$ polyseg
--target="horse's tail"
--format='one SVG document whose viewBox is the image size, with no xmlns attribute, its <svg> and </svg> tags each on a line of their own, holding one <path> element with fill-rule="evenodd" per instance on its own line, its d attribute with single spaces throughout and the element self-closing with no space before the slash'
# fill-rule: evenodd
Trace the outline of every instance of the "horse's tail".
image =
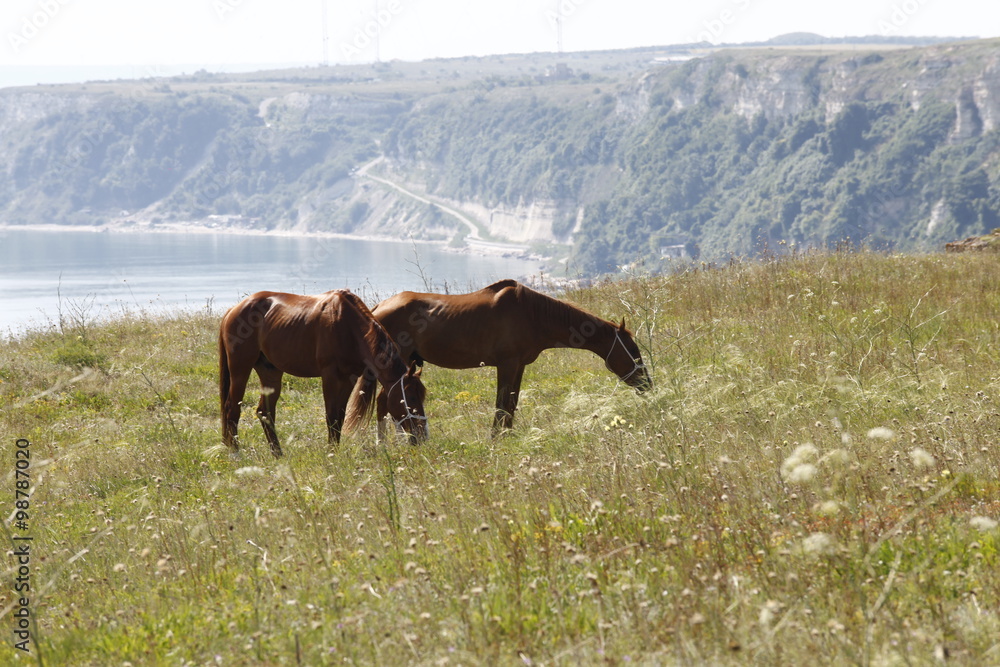
<svg viewBox="0 0 1000 667">
<path fill-rule="evenodd" d="M 377 386 L 377 380 L 371 372 L 365 372 L 359 377 L 352 392 L 347 408 L 344 426 L 345 431 L 355 431 L 371 418 L 375 405 L 375 397 Z"/>
<path fill-rule="evenodd" d="M 222 427 L 224 440 L 228 443 L 229 433 L 229 429 L 226 416 L 227 410 L 227 399 L 230 392 L 231 384 L 231 377 L 228 360 L 228 354 L 224 339 L 224 333 L 220 327 L 218 342 L 219 358 L 219 376 L 220 410 Z"/>
</svg>

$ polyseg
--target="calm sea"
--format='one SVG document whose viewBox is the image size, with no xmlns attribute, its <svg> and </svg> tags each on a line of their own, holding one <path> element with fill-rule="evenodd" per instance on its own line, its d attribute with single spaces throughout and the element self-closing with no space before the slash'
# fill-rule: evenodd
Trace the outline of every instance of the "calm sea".
<svg viewBox="0 0 1000 667">
<path fill-rule="evenodd" d="M 522 278 L 539 272 L 542 261 L 450 252 L 435 245 L 373 241 L 195 233 L 105 233 L 62 231 L 0 230 L 0 336 L 15 334 L 29 328 L 44 328 L 58 323 L 60 316 L 94 321 L 126 312 L 160 314 L 209 308 L 219 314 L 246 295 L 264 289 L 311 294 L 346 287 L 363 297 L 370 305 L 400 290 L 461 292 L 477 289 L 503 277 Z"/>
</svg>

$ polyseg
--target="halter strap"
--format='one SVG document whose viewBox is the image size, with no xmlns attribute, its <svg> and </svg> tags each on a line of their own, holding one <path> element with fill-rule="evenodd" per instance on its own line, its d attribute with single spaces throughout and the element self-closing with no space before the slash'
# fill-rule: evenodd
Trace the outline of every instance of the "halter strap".
<svg viewBox="0 0 1000 667">
<path fill-rule="evenodd" d="M 637 362 L 631 356 L 621 339 L 619 330 L 615 327 L 615 338 L 609 351 L 605 358 L 605 365 L 607 369 L 613 373 L 618 374 L 610 367 L 610 358 L 615 348 L 616 344 L 620 345 L 629 357 L 634 362 L 634 367 L 627 375 L 620 376 L 621 380 L 627 382 L 629 378 L 637 372 L 646 369 L 645 363 Z"/>
<path fill-rule="evenodd" d="M 403 381 L 407 374 L 403 373 L 397 382 L 392 385 L 386 397 L 398 383 L 399 386 L 406 415 L 398 420 L 393 417 L 393 421 L 398 428 L 402 428 L 403 421 L 412 420 L 417 420 L 428 421 L 427 416 L 414 414 L 409 407 L 403 385 Z"/>
</svg>

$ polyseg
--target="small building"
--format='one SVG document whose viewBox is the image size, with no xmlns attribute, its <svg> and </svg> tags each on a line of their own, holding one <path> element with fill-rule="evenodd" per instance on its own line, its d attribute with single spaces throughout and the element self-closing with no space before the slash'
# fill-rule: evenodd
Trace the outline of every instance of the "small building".
<svg viewBox="0 0 1000 667">
<path fill-rule="evenodd" d="M 683 259 L 688 259 L 689 255 L 685 244 L 674 244 L 672 245 L 660 245 L 660 258 Z"/>
</svg>

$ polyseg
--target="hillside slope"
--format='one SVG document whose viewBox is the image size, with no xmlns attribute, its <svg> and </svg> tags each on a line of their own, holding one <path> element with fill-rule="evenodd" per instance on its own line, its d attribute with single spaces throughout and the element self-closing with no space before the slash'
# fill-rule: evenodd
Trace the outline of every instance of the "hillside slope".
<svg viewBox="0 0 1000 667">
<path fill-rule="evenodd" d="M 783 243 L 829 247 L 848 240 L 904 250 L 938 249 L 947 241 L 990 228 L 998 222 L 997 160 L 1000 89 L 997 43 L 987 41 L 890 51 L 735 50 L 651 70 L 611 96 L 596 86 L 590 98 L 570 105 L 502 88 L 438 101 L 425 112 L 401 115 L 390 135 L 386 151 L 404 171 L 423 170 L 431 187 L 448 195 L 502 208 L 539 200 L 559 203 L 552 229 L 566 233 L 575 226 L 574 242 L 579 265 L 589 271 L 609 270 L 618 264 L 667 254 L 682 246 L 688 254 L 714 259 L 779 247 Z"/>
</svg>

